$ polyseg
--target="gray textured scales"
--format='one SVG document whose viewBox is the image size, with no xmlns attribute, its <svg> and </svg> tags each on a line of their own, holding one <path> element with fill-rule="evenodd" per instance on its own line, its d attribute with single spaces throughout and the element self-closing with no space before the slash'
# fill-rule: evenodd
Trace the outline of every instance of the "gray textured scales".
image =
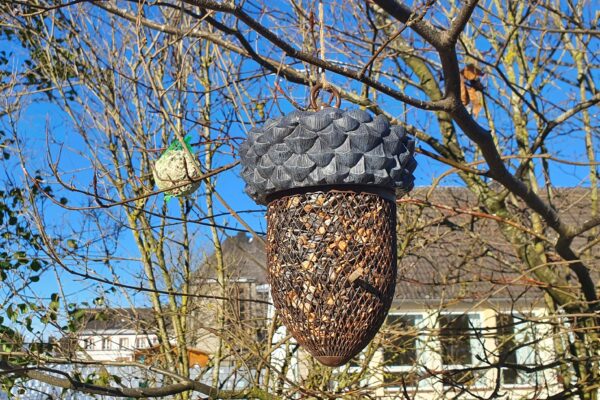
<svg viewBox="0 0 600 400">
<path fill-rule="evenodd" d="M 414 157 L 414 140 L 408 137 L 402 127 L 391 124 L 382 114 L 374 117 L 368 112 L 361 110 L 343 111 L 334 107 L 316 111 L 297 111 L 279 118 L 267 120 L 263 126 L 253 128 L 240 148 L 242 176 L 246 183 L 246 191 L 257 203 L 266 204 L 266 197 L 274 193 L 295 188 L 328 185 L 374 185 L 396 189 L 401 192 L 407 192 L 412 189 L 414 182 L 413 172 L 417 166 Z"/>
</svg>

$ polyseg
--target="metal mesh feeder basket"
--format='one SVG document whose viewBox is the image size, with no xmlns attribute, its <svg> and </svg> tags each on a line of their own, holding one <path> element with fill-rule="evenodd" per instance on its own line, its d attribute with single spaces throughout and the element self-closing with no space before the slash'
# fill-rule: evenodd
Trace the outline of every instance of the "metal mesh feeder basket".
<svg viewBox="0 0 600 400">
<path fill-rule="evenodd" d="M 338 366 L 347 362 L 364 348 L 377 333 L 387 314 L 393 298 L 396 280 L 396 190 L 407 193 L 413 186 L 414 142 L 408 138 L 402 128 L 390 125 L 384 116 L 374 117 L 362 110 L 342 111 L 334 107 L 318 111 L 296 112 L 278 119 L 267 121 L 263 127 L 251 130 L 240 151 L 247 191 L 258 203 L 267 204 L 267 244 L 269 279 L 274 303 L 285 325 L 300 344 L 320 362 L 329 366 Z"/>
</svg>

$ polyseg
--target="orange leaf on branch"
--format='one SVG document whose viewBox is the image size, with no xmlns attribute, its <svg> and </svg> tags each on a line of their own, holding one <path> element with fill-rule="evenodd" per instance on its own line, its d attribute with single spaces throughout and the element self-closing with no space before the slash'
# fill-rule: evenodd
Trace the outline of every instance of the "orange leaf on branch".
<svg viewBox="0 0 600 400">
<path fill-rule="evenodd" d="M 476 118 L 481 110 L 483 102 L 483 85 L 480 79 L 483 75 L 483 71 L 473 64 L 467 64 L 467 66 L 461 70 L 461 102 L 466 106 L 471 105 L 471 112 Z"/>
</svg>

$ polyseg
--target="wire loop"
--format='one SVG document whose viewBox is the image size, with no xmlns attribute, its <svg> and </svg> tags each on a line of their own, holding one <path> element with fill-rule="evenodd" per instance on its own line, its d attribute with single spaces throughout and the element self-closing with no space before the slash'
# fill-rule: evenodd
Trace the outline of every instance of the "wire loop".
<svg viewBox="0 0 600 400">
<path fill-rule="evenodd" d="M 330 107 L 335 98 L 335 108 L 339 108 L 341 104 L 341 97 L 338 91 L 333 86 L 329 85 L 325 86 L 321 83 L 317 83 L 317 84 L 313 86 L 310 92 L 310 108 L 317 110 L 326 106 L 326 105 Z M 330 92 L 330 96 L 328 101 L 318 104 L 318 97 L 322 89 Z"/>
</svg>

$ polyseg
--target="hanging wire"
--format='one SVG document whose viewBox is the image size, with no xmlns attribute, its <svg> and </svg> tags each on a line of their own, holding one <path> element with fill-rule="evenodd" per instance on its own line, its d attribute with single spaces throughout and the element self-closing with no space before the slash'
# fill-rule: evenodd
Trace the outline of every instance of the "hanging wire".
<svg viewBox="0 0 600 400">
<path fill-rule="evenodd" d="M 319 0 L 319 22 L 320 44 L 319 43 L 320 51 L 320 57 L 323 62 L 327 61 L 326 60 L 326 56 L 325 37 L 324 9 L 323 0 Z M 327 88 L 326 71 L 323 66 L 321 69 L 321 84 L 323 88 Z"/>
<path fill-rule="evenodd" d="M 315 110 L 321 109 L 326 106 L 331 106 L 335 98 L 335 103 L 334 107 L 339 108 L 341 104 L 341 97 L 338 90 L 328 83 L 327 81 L 325 68 L 321 68 L 320 73 L 320 81 L 311 88 L 309 98 L 309 107 Z M 319 5 L 318 9 L 319 17 L 319 33 L 320 37 L 319 50 L 321 60 L 325 62 L 326 58 L 325 29 L 325 17 L 323 0 L 319 0 Z M 318 97 L 322 90 L 328 91 L 331 95 L 328 101 L 319 102 Z"/>
</svg>

